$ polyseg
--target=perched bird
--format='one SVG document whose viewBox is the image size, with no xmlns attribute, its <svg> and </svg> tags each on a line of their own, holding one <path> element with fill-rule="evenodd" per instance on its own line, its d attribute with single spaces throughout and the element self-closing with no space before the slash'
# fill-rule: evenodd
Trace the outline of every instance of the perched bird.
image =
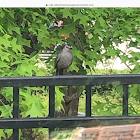
<svg viewBox="0 0 140 140">
<path fill-rule="evenodd" d="M 56 75 L 63 75 L 63 70 L 69 68 L 69 67 L 72 63 L 73 59 L 73 56 L 71 52 L 72 46 L 68 44 L 65 44 L 63 49 L 57 56 L 55 62 Z"/>
</svg>

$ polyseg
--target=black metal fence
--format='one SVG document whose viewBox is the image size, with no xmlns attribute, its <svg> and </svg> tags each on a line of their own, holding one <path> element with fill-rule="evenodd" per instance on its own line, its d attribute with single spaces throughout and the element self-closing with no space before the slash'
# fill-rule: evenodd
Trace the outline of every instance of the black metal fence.
<svg viewBox="0 0 140 140">
<path fill-rule="evenodd" d="M 19 138 L 19 129 L 28 128 L 49 128 L 51 131 L 55 128 L 64 128 L 69 127 L 88 126 L 86 127 L 101 125 L 106 125 L 106 121 L 108 121 L 108 124 L 123 124 L 140 123 L 140 116 L 129 116 L 128 113 L 128 102 L 129 86 L 127 85 L 134 84 L 140 84 L 140 74 L 121 74 L 117 75 L 93 75 L 83 76 L 79 75 L 69 76 L 60 76 L 28 77 L 12 77 L 0 78 L 0 87 L 13 87 L 13 118 L 1 118 L 0 121 L 0 129 L 13 129 L 13 140 L 18 140 Z M 93 85 L 110 85 L 108 84 L 123 85 L 123 93 L 124 91 L 123 97 L 122 116 L 91 116 L 91 89 Z M 62 117 L 54 118 L 55 104 L 55 86 L 68 86 L 70 85 L 78 86 L 81 85 L 85 85 L 86 87 L 86 116 L 84 117 Z M 20 87 L 24 87 L 26 86 L 49 86 L 49 117 L 37 118 L 19 118 L 19 89 Z"/>
</svg>

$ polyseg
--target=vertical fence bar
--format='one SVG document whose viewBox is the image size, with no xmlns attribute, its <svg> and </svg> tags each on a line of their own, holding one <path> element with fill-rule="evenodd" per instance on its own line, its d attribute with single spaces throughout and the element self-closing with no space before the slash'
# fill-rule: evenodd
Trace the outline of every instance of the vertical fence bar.
<svg viewBox="0 0 140 140">
<path fill-rule="evenodd" d="M 128 116 L 128 96 L 129 90 L 128 89 L 128 85 L 123 85 L 123 116 Z"/>
<path fill-rule="evenodd" d="M 49 117 L 54 117 L 55 109 L 55 86 L 49 86 Z M 53 130 L 54 132 L 54 128 L 49 128 L 49 135 Z"/>
<path fill-rule="evenodd" d="M 87 85 L 86 88 L 86 115 L 87 117 L 91 116 L 91 86 Z"/>
<path fill-rule="evenodd" d="M 13 118 L 18 118 L 19 116 L 19 88 L 17 87 L 13 87 Z M 19 129 L 13 129 L 13 140 L 19 140 Z"/>
</svg>

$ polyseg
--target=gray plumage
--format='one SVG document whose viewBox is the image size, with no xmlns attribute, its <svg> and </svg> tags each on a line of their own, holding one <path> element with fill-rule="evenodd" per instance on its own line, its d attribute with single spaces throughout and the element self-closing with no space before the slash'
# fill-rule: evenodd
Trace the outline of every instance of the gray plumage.
<svg viewBox="0 0 140 140">
<path fill-rule="evenodd" d="M 57 55 L 55 63 L 56 73 L 56 75 L 63 75 L 63 70 L 69 68 L 69 67 L 72 63 L 73 59 L 73 56 L 71 52 L 72 46 L 67 44 L 66 43 L 62 51 Z"/>
</svg>

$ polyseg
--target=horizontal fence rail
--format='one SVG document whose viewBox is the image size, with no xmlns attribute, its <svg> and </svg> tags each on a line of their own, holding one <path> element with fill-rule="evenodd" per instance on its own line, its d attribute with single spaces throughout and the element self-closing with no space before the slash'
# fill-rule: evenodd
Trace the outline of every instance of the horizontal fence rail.
<svg viewBox="0 0 140 140">
<path fill-rule="evenodd" d="M 60 86 L 77 85 L 106 85 L 111 84 L 115 85 L 124 84 L 140 84 L 140 74 L 117 74 L 115 75 L 80 75 L 62 76 L 41 76 L 35 77 L 37 76 L 31 77 L 13 77 L 7 78 L 9 77 L 1 78 L 0 79 L 0 87 L 12 87 L 17 86 L 15 87 L 32 86 Z"/>
<path fill-rule="evenodd" d="M 96 116 L 92 117 L 65 117 L 49 118 L 45 117 L 37 118 L 29 118 L 11 119 L 0 119 L 0 129 L 15 129 L 22 128 L 20 129 L 27 128 L 52 128 L 67 128 L 84 127 L 89 127 L 105 125 L 118 125 L 129 124 L 133 124 L 140 123 L 140 116 L 129 116 L 125 117 L 121 116 Z"/>
<path fill-rule="evenodd" d="M 78 127 L 82 126 L 84 127 L 88 127 L 102 125 L 116 125 L 116 124 L 120 125 L 125 124 L 140 123 L 140 116 L 129 116 L 128 113 L 128 107 L 129 89 L 129 85 L 132 84 L 140 84 L 140 74 L 119 74 L 115 75 L 80 75 L 62 76 L 58 76 L 28 77 L 8 77 L 0 78 L 0 87 L 13 87 L 13 118 L 0 118 L 0 129 L 13 129 L 13 140 L 19 140 L 19 129 L 28 128 L 49 128 L 50 133 L 55 128 Z M 84 85 L 87 87 L 85 88 L 86 94 L 86 113 L 85 117 L 60 117 L 58 118 L 54 117 L 55 105 L 55 86 L 70 86 L 68 85 L 76 86 L 80 85 Z M 91 116 L 91 96 L 92 86 L 97 85 L 111 85 L 109 84 L 116 85 L 123 85 L 123 95 L 122 112 L 122 116 Z M 24 87 L 26 86 L 32 87 L 35 86 L 49 86 L 49 117 L 28 118 L 19 118 L 19 96 L 20 94 L 19 89 L 20 87 Z"/>
</svg>

